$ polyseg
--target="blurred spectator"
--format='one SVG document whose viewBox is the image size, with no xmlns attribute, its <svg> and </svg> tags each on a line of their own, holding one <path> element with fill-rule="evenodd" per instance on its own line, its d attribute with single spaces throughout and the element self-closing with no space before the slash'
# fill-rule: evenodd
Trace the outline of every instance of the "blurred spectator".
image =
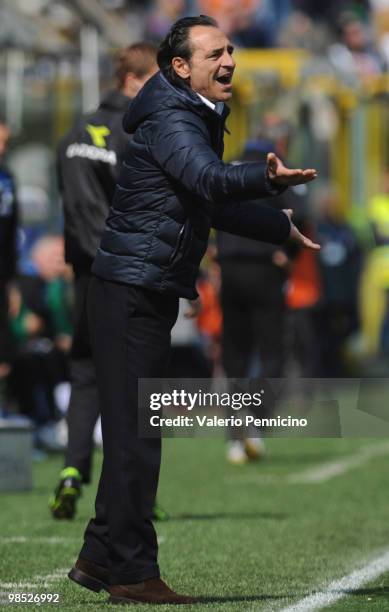
<svg viewBox="0 0 389 612">
<path fill-rule="evenodd" d="M 287 286 L 286 301 L 289 309 L 288 322 L 288 330 L 289 342 L 288 351 L 293 363 L 297 368 L 297 376 L 304 378 L 310 378 L 317 377 L 319 373 L 317 346 L 317 338 L 315 325 L 314 312 L 321 295 L 321 282 L 316 253 L 298 249 L 291 264 L 289 281 Z M 313 240 L 314 230 L 308 216 L 304 216 L 296 223 L 300 230 Z"/>
<path fill-rule="evenodd" d="M 321 22 L 315 23 L 309 15 L 299 11 L 293 11 L 290 16 L 283 24 L 278 37 L 278 45 L 282 47 L 293 48 L 300 48 L 320 54 L 325 53 L 327 47 L 331 39 L 328 28 Z"/>
<path fill-rule="evenodd" d="M 278 27 L 289 8 L 288 0 L 278 0 L 276 4 L 265 0 L 198 0 L 199 11 L 215 18 L 223 31 L 231 37 L 232 41 L 241 46 L 257 48 L 274 46 Z"/>
<path fill-rule="evenodd" d="M 372 229 L 375 246 L 367 259 L 362 281 L 361 302 L 362 328 L 364 333 L 368 352 L 375 355 L 389 357 L 389 269 L 388 262 L 389 240 L 389 168 L 383 174 L 381 192 L 373 196 L 368 203 L 367 217 Z"/>
<path fill-rule="evenodd" d="M 384 68 L 383 61 L 374 45 L 367 25 L 362 21 L 351 14 L 345 14 L 340 23 L 341 41 L 330 46 L 328 52 L 329 59 L 336 71 L 340 72 L 342 77 L 349 81 L 353 77 L 358 79 L 363 82 L 368 78 L 382 73 Z"/>
<path fill-rule="evenodd" d="M 289 257 L 284 248 L 236 236 L 218 231 L 218 259 L 221 269 L 221 302 L 223 315 L 222 360 L 226 378 L 243 378 L 257 376 L 268 378 L 280 378 L 284 375 L 286 340 L 286 320 L 285 287 L 288 275 Z M 282 157 L 286 155 L 289 131 L 286 123 L 279 114 L 272 112 L 264 116 L 260 138 L 247 142 L 242 161 L 264 161 L 268 152 L 273 152 Z M 230 430 L 231 440 L 227 450 L 227 459 L 233 463 L 243 463 L 249 458 L 258 458 L 264 451 L 264 446 L 259 437 L 240 440 L 235 432 Z M 302 204 L 298 189 L 291 188 L 282 194 L 265 203 L 280 209 L 299 208 Z"/>
<path fill-rule="evenodd" d="M 376 246 L 389 245 L 389 168 L 384 171 L 382 178 L 382 187 L 381 192 L 374 195 L 368 203 L 367 217 L 372 229 Z"/>
<path fill-rule="evenodd" d="M 239 1 L 229 0 L 198 0 L 198 7 L 200 13 L 211 16 L 217 21 L 220 28 L 230 37 L 237 28 L 239 23 L 240 26 L 249 25 L 249 21 L 260 4 L 259 0 L 243 0 Z"/>
<path fill-rule="evenodd" d="M 146 20 L 145 36 L 152 41 L 158 43 L 165 37 L 171 26 L 183 13 L 185 8 L 185 0 L 157 0 L 151 7 Z"/>
<path fill-rule="evenodd" d="M 70 299 L 67 280 L 68 274 L 64 259 L 64 245 L 62 236 L 47 236 L 38 240 L 32 249 L 30 261 L 25 263 L 12 294 L 11 306 L 12 328 L 18 349 L 11 377 L 12 392 L 23 414 L 28 415 L 37 426 L 36 439 L 37 444 L 49 450 L 58 450 L 63 447 L 65 440 L 62 431 L 60 436 L 57 424 L 61 417 L 55 397 L 55 388 L 61 383 L 68 380 L 67 357 L 71 342 Z"/>
<path fill-rule="evenodd" d="M 385 60 L 386 71 L 389 65 L 389 0 L 371 0 L 373 11 L 373 18 L 374 28 L 376 35 L 377 45 L 381 53 Z"/>
<path fill-rule="evenodd" d="M 304 13 L 316 21 L 322 21 L 326 22 L 330 25 L 334 25 L 338 20 L 340 15 L 346 11 L 353 11 L 354 15 L 359 15 L 360 18 L 364 18 L 368 15 L 370 7 L 370 0 L 293 0 L 293 4 L 295 9 Z"/>
<path fill-rule="evenodd" d="M 243 378 L 250 375 L 250 365 L 255 351 L 259 352 L 261 357 L 261 374 L 266 377 L 282 377 L 284 358 L 284 321 L 285 307 L 283 290 L 286 279 L 287 255 L 278 247 L 218 231 L 218 259 L 221 269 L 221 300 L 223 315 L 223 366 L 228 378 Z M 250 141 L 247 146 L 242 160 L 249 161 L 266 159 L 266 152 L 274 150 L 274 145 Z M 271 203 L 279 208 L 291 208 L 289 191 L 286 196 L 277 196 Z"/>
<path fill-rule="evenodd" d="M 5 398 L 5 383 L 10 371 L 12 356 L 12 342 L 9 327 L 8 304 L 9 284 L 15 274 L 16 262 L 17 211 L 16 193 L 13 178 L 4 164 L 4 160 L 10 136 L 10 131 L 4 120 L 0 119 L 0 411 Z"/>
<path fill-rule="evenodd" d="M 321 197 L 320 218 L 317 228 L 317 238 L 322 247 L 318 255 L 320 267 L 322 287 L 321 299 L 316 312 L 320 377 L 340 377 L 346 375 L 345 366 L 342 360 L 342 350 L 345 341 L 358 327 L 358 294 L 361 266 L 361 251 L 354 231 L 344 219 L 339 211 L 339 199 L 335 191 L 329 189 Z"/>
</svg>

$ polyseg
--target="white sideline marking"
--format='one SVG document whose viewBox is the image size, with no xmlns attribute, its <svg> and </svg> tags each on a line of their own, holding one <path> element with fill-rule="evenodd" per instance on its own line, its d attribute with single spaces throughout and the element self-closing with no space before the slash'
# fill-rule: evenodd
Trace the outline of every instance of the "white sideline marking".
<svg viewBox="0 0 389 612">
<path fill-rule="evenodd" d="M 20 536 L 4 536 L 0 538 L 0 542 L 5 544 L 10 543 L 20 544 L 28 543 L 51 544 L 57 544 L 79 540 L 79 538 L 74 538 L 54 536 L 50 537 L 46 536 L 34 536 L 30 537 Z"/>
<path fill-rule="evenodd" d="M 255 475 L 249 475 L 241 477 L 227 477 L 224 481 L 226 484 L 235 486 L 238 485 L 249 485 L 251 484 L 256 485 L 276 483 L 284 482 L 284 475 L 268 474 L 257 474 Z"/>
<path fill-rule="evenodd" d="M 326 607 L 347 596 L 347 591 L 356 590 L 369 582 L 374 580 L 389 570 L 389 550 L 387 552 L 378 557 L 360 569 L 355 571 L 350 574 L 332 582 L 322 591 L 306 597 L 295 604 L 282 609 L 280 612 L 311 612 Z"/>
<path fill-rule="evenodd" d="M 0 589 L 13 589 L 30 588 L 35 589 L 45 587 L 50 587 L 54 583 L 58 582 L 65 578 L 69 570 L 70 569 L 57 568 L 52 573 L 45 575 L 38 575 L 28 578 L 30 579 L 23 580 L 16 582 L 0 582 Z"/>
<path fill-rule="evenodd" d="M 308 469 L 302 472 L 296 474 L 292 474 L 287 477 L 288 482 L 294 484 L 315 484 L 327 481 L 337 476 L 342 475 L 351 470 L 362 465 L 375 457 L 381 456 L 389 453 L 389 443 L 386 441 L 380 444 L 372 445 L 361 448 L 357 453 L 345 458 L 325 463 Z"/>
<path fill-rule="evenodd" d="M 279 474 L 258 474 L 241 478 L 237 477 L 231 477 L 225 480 L 226 484 L 234 485 L 245 484 L 263 484 L 280 483 L 284 482 L 290 484 L 318 484 L 329 480 L 337 476 L 342 475 L 353 469 L 362 465 L 367 462 L 372 458 L 389 454 L 389 443 L 386 441 L 380 444 L 370 445 L 362 448 L 354 454 L 344 458 L 320 464 L 302 471 L 287 475 Z"/>
<path fill-rule="evenodd" d="M 51 544 L 55 545 L 67 542 L 72 542 L 79 541 L 81 538 L 69 537 L 65 537 L 55 536 L 49 537 L 45 536 L 41 537 L 39 536 L 35 537 L 17 536 L 2 536 L 0 539 L 0 543 L 7 544 L 11 543 L 14 544 L 36 543 L 41 544 Z M 158 544 L 162 544 L 166 542 L 166 537 L 161 535 L 157 537 Z"/>
</svg>

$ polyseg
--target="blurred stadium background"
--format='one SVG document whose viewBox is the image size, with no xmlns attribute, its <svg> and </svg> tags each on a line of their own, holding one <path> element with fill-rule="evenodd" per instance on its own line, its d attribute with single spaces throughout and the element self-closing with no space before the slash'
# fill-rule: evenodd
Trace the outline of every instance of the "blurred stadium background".
<svg viewBox="0 0 389 612">
<path fill-rule="evenodd" d="M 34 426 L 34 486 L 30 492 L 0 492 L 0 595 L 16 589 L 61 592 L 61 609 L 103 608 L 103 599 L 79 592 L 63 578 L 76 553 L 84 524 L 92 510 L 93 486 L 86 492 L 74 523 L 54 523 L 46 504 L 62 462 L 60 452 L 66 443 L 65 417 L 69 392 L 67 357 L 70 346 L 72 305 L 71 272 L 63 267 L 43 271 L 40 280 L 48 286 L 52 300 L 42 308 L 34 308 L 28 281 L 39 244 L 41 262 L 61 257 L 62 218 L 55 173 L 56 144 L 79 114 L 94 109 L 112 81 L 111 58 L 118 48 L 143 39 L 158 43 L 178 17 L 202 13 L 214 16 L 235 43 L 237 67 L 224 160 L 240 160 L 253 142 L 280 147 L 290 165 L 318 168 L 319 180 L 296 194 L 301 201 L 295 217 L 324 245 L 319 256 L 288 252 L 286 301 L 288 307 L 287 370 L 295 375 L 338 378 L 387 377 L 389 358 L 389 0 L 2 0 L 0 6 L 0 113 L 13 132 L 6 162 L 16 177 L 20 210 L 19 264 L 11 301 L 11 321 L 17 352 L 12 394 L 0 384 L 1 425 L 5 429 L 22 417 Z M 161 498 L 173 519 L 160 526 L 161 560 L 173 584 L 209 597 L 201 605 L 219 610 L 278 610 L 352 571 L 388 546 L 387 511 L 387 481 L 389 450 L 381 440 L 269 440 L 268 457 L 262 464 L 226 465 L 221 440 L 168 440 L 162 477 Z M 220 282 L 216 238 L 212 239 L 198 285 L 204 308 L 196 324 L 180 317 L 173 336 L 173 376 L 222 376 Z M 383 571 L 376 580 L 353 592 L 346 587 L 332 610 L 389 610 L 388 589 Z M 300 482 L 292 477 L 316 466 L 340 465 L 347 468 L 322 481 Z M 49 389 L 50 400 L 29 402 L 36 379 Z M 30 356 L 56 354 L 47 370 L 39 363 L 32 372 Z M 4 445 L 0 468 L 4 482 L 12 480 L 12 465 L 4 465 Z M 260 358 L 253 354 L 250 373 L 261 372 Z M 306 329 L 305 346 L 295 347 L 294 338 Z"/>
</svg>

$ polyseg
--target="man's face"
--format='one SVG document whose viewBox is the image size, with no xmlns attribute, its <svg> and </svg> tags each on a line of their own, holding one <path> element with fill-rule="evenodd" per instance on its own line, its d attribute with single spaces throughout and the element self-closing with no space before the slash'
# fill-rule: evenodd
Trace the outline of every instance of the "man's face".
<svg viewBox="0 0 389 612">
<path fill-rule="evenodd" d="M 4 124 L 0 124 L 0 162 L 1 162 L 6 152 L 10 135 L 10 131 L 8 127 Z"/>
<path fill-rule="evenodd" d="M 176 63 L 173 59 L 173 66 L 181 77 L 189 80 L 190 87 L 195 91 L 213 102 L 226 102 L 232 97 L 232 79 L 235 67 L 235 62 L 232 55 L 234 49 L 231 43 L 224 33 L 219 28 L 208 26 L 195 26 L 190 30 L 189 39 L 192 50 L 192 55 L 188 63 L 181 59 Z"/>
</svg>

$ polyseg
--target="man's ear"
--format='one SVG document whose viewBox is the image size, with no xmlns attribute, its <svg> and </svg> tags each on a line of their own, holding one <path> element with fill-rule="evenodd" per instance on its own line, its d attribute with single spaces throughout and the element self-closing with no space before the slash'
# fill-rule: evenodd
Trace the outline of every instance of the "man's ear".
<svg viewBox="0 0 389 612">
<path fill-rule="evenodd" d="M 184 59 L 180 57 L 174 57 L 172 60 L 172 65 L 175 71 L 178 75 L 180 77 L 183 79 L 188 79 L 190 76 L 191 71 L 188 62 Z"/>
<path fill-rule="evenodd" d="M 137 84 L 136 86 L 136 77 L 134 73 L 130 72 L 129 72 L 125 75 L 124 80 L 124 82 L 122 88 L 122 92 L 129 97 L 135 97 L 133 96 L 136 95 Z"/>
</svg>

